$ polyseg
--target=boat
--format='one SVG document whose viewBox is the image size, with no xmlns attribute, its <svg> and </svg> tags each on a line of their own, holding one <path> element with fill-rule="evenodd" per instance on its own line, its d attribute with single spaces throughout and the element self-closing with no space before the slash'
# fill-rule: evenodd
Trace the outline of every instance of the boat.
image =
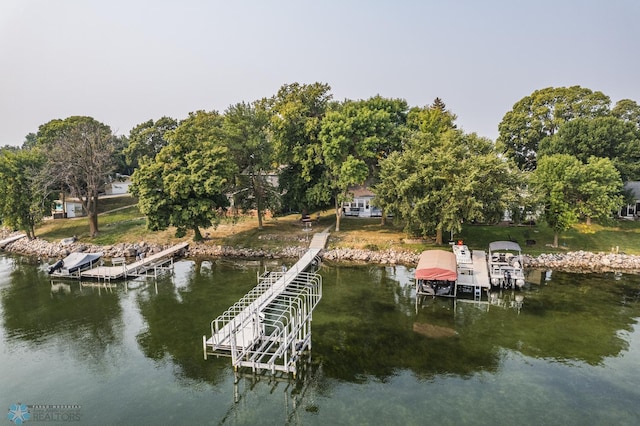
<svg viewBox="0 0 640 426">
<path fill-rule="evenodd" d="M 76 277 L 83 271 L 92 267 L 97 264 L 97 263 L 103 255 L 103 252 L 91 253 L 74 252 L 50 266 L 48 271 L 50 275 L 61 277 Z"/>
<path fill-rule="evenodd" d="M 520 246 L 518 243 L 511 241 L 496 241 L 489 244 L 488 259 L 487 261 L 489 270 L 490 282 L 493 287 L 504 288 L 522 288 L 525 284 L 524 268 L 523 259 Z"/>
<path fill-rule="evenodd" d="M 416 289 L 417 295 L 443 296 L 455 297 L 457 275 L 456 258 L 453 252 L 441 250 L 427 250 L 421 253 L 415 273 Z"/>
</svg>

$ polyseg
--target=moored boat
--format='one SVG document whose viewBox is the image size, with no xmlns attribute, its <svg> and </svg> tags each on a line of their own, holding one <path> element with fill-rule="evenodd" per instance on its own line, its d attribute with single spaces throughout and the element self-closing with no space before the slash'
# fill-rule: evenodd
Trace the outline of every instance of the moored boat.
<svg viewBox="0 0 640 426">
<path fill-rule="evenodd" d="M 66 257 L 50 266 L 48 271 L 50 275 L 61 277 L 74 277 L 79 275 L 79 273 L 96 265 L 103 255 L 103 252 L 93 253 L 86 253 L 76 252 L 70 254 Z"/>
<path fill-rule="evenodd" d="M 489 244 L 488 263 L 490 282 L 493 287 L 504 288 L 521 288 L 525 285 L 525 281 L 523 261 L 521 249 L 518 243 L 510 241 L 496 241 Z"/>
<path fill-rule="evenodd" d="M 441 250 L 428 250 L 421 253 L 415 273 L 416 287 L 416 295 L 444 296 L 455 297 L 457 275 L 456 258 L 453 252 Z"/>
</svg>

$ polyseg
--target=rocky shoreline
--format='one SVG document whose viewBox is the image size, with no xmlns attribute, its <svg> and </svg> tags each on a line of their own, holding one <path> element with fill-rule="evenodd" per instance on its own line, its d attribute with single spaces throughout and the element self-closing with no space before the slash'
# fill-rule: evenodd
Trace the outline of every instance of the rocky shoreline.
<svg viewBox="0 0 640 426">
<path fill-rule="evenodd" d="M 105 258 L 124 257 L 134 258 L 141 253 L 148 255 L 164 250 L 168 245 L 153 244 L 142 241 L 138 243 L 124 243 L 108 246 L 99 246 L 77 242 L 73 239 L 66 239 L 59 242 L 50 242 L 37 238 L 33 240 L 23 238 L 5 245 L 4 251 L 46 259 L 60 259 L 73 252 L 102 252 Z M 586 273 L 593 272 L 617 272 L 640 273 L 640 256 L 615 253 L 595 253 L 582 251 L 554 254 L 542 254 L 536 257 L 525 255 L 524 260 L 525 267 Z M 186 257 L 218 257 L 286 259 L 294 259 L 299 257 L 307 250 L 307 246 L 292 245 L 278 251 L 223 246 L 191 242 Z M 327 261 L 369 263 L 388 265 L 416 265 L 420 254 L 391 250 L 375 251 L 359 249 L 339 248 L 322 251 L 322 258 Z M 10 235 L 4 234 L 0 239 L 6 238 Z"/>
</svg>

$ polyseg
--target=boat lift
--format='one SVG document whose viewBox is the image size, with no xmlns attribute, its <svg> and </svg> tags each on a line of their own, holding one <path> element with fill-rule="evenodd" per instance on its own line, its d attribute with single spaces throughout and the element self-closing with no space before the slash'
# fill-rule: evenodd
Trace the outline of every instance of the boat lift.
<svg viewBox="0 0 640 426">
<path fill-rule="evenodd" d="M 258 277 L 258 285 L 221 315 L 211 322 L 211 338 L 203 337 L 203 351 L 205 360 L 211 355 L 231 357 L 232 365 L 236 371 L 242 367 L 250 368 L 255 372 L 268 371 L 274 374 L 278 371 L 296 375 L 298 358 L 306 350 L 311 349 L 311 328 L 312 312 L 322 298 L 322 276 L 309 270 L 319 263 L 319 248 L 310 248 L 290 270 L 279 272 L 266 272 Z"/>
</svg>

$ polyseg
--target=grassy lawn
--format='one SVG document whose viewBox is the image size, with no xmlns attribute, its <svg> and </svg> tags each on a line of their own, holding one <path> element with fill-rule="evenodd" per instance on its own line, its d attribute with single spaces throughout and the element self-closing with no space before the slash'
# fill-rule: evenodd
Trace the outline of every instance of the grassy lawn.
<svg viewBox="0 0 640 426">
<path fill-rule="evenodd" d="M 320 212 L 319 220 L 313 222 L 309 231 L 305 231 L 299 214 L 265 218 L 262 231 L 258 229 L 257 217 L 223 218 L 218 227 L 201 230 L 207 245 L 222 245 L 240 248 L 254 248 L 268 250 L 279 250 L 288 246 L 306 246 L 314 233 L 330 228 L 329 249 L 344 248 L 408 251 L 418 253 L 426 249 L 435 247 L 432 240 L 410 238 L 402 231 L 402 227 L 389 220 L 382 226 L 380 218 L 365 219 L 345 217 L 341 221 L 341 232 L 334 232 L 335 217 L 332 211 Z M 518 241 L 525 253 L 534 254 L 582 250 L 596 252 L 609 252 L 616 246 L 621 253 L 640 254 L 640 222 L 618 221 L 610 225 L 594 224 L 588 227 L 582 224 L 560 235 L 558 249 L 549 246 L 553 241 L 553 232 L 542 223 L 534 226 L 465 225 L 460 235 L 454 235 L 454 241 L 461 239 L 472 249 L 486 249 L 491 241 L 504 240 Z M 112 245 L 117 243 L 145 241 L 150 243 L 169 244 L 193 239 L 192 233 L 181 239 L 175 238 L 175 229 L 153 232 L 146 230 L 146 221 L 130 196 L 105 200 L 101 204 L 102 213 L 99 217 L 99 235 L 93 239 L 88 236 L 88 218 L 48 220 L 37 229 L 36 235 L 51 242 L 76 235 L 80 241 L 100 245 Z M 535 245 L 526 246 L 525 240 L 535 240 Z M 310 216 L 315 219 L 318 213 L 314 213 Z"/>
</svg>

